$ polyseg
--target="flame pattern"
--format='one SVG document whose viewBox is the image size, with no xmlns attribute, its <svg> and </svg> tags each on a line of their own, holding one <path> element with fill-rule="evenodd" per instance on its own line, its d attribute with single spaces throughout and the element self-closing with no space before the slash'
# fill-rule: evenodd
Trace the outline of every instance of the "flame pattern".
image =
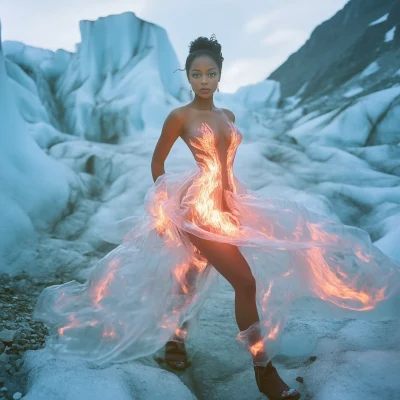
<svg viewBox="0 0 400 400">
<path fill-rule="evenodd" d="M 224 206 L 225 200 L 225 190 L 229 190 L 233 193 L 237 192 L 232 171 L 232 166 L 236 150 L 241 140 L 241 136 L 236 130 L 232 129 L 230 143 L 227 149 L 227 159 L 225 167 L 221 161 L 221 157 L 219 153 L 215 134 L 208 124 L 203 123 L 199 129 L 200 135 L 189 141 L 191 146 L 195 149 L 197 156 L 200 172 L 193 181 L 191 188 L 191 196 L 186 196 L 181 205 L 190 211 L 190 215 L 186 216 L 187 220 L 192 224 L 202 227 L 206 230 L 213 233 L 225 235 L 229 237 L 240 235 L 238 218 Z M 228 187 L 226 188 L 221 184 L 223 180 L 223 174 L 227 175 L 228 179 Z M 195 192 L 192 188 L 196 188 Z"/>
<path fill-rule="evenodd" d="M 187 143 L 197 162 L 196 170 L 177 174 L 166 173 L 158 178 L 145 197 L 146 216 L 124 219 L 123 229 L 119 224 L 121 243 L 96 264 L 85 283 L 72 281 L 46 288 L 40 295 L 34 310 L 33 317 L 46 323 L 51 330 L 47 345 L 60 355 L 77 357 L 95 362 L 100 365 L 131 360 L 157 352 L 173 335 L 184 340 L 190 332 L 187 328 L 188 322 L 195 321 L 200 308 L 212 289 L 217 275 L 216 271 L 189 240 L 187 232 L 208 240 L 236 245 L 248 261 L 257 283 L 257 303 L 261 320 L 238 334 L 237 339 L 244 343 L 254 357 L 264 357 L 267 351 L 269 359 L 277 352 L 290 306 L 294 300 L 309 297 L 316 298 L 316 302 L 306 303 L 314 315 L 327 315 L 326 302 L 332 306 L 336 316 L 349 315 L 367 317 L 378 311 L 382 317 L 391 316 L 390 300 L 399 293 L 400 267 L 376 248 L 365 231 L 336 222 L 313 212 L 290 200 L 262 197 L 247 188 L 233 173 L 233 165 L 237 149 L 242 140 L 242 135 L 233 123 L 229 122 L 229 137 L 218 136 L 210 125 L 204 122 L 189 137 Z"/>
</svg>

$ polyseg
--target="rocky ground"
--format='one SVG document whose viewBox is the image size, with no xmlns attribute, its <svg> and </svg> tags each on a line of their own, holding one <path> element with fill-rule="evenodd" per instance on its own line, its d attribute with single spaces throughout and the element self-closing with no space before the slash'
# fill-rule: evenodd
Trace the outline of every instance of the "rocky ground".
<svg viewBox="0 0 400 400">
<path fill-rule="evenodd" d="M 42 279 L 28 278 L 28 276 L 23 274 L 13 277 L 6 274 L 0 274 L 0 280 L 1 284 L 0 299 L 0 400 L 21 399 L 26 392 L 25 386 L 27 377 L 20 372 L 23 362 L 24 353 L 28 350 L 35 350 L 44 347 L 47 328 L 40 322 L 32 320 L 31 315 L 37 298 L 41 291 L 47 286 L 54 284 L 61 283 L 63 280 L 47 282 Z"/>
<path fill-rule="evenodd" d="M 38 296 L 45 287 L 52 285 L 61 283 L 65 281 L 65 277 L 49 279 L 39 278 L 31 278 L 24 274 L 13 276 L 6 274 L 0 274 L 1 289 L 0 294 L 0 400 L 14 400 L 23 399 L 27 392 L 27 380 L 26 371 L 22 371 L 24 353 L 28 350 L 37 350 L 45 346 L 45 342 L 48 331 L 46 327 L 40 322 L 32 320 L 31 315 Z M 298 382 L 302 382 L 302 377 L 297 377 Z M 314 362 L 315 357 L 309 359 Z"/>
</svg>

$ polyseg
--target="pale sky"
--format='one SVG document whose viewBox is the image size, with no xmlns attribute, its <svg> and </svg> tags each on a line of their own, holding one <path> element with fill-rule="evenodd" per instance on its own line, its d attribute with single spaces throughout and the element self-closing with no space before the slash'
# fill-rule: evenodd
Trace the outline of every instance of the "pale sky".
<svg viewBox="0 0 400 400">
<path fill-rule="evenodd" d="M 189 42 L 200 36 L 210 37 L 213 32 L 221 44 L 224 59 L 220 89 L 224 92 L 233 92 L 241 86 L 262 81 L 306 41 L 315 27 L 331 17 L 345 5 L 348 0 L 263 0 L 248 0 L 244 1 L 232 0 L 114 0 L 0 0 L 0 17 L 2 25 L 2 40 L 17 40 L 29 45 L 54 50 L 61 48 L 74 52 L 76 42 L 80 42 L 79 21 L 84 19 L 94 20 L 100 17 L 130 11 L 134 12 L 138 17 L 161 26 L 166 30 L 183 69 L 188 52 Z"/>
</svg>

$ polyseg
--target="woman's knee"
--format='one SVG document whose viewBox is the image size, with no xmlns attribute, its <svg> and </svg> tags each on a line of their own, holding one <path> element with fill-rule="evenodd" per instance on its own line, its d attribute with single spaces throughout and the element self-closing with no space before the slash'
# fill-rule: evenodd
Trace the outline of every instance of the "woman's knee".
<svg viewBox="0 0 400 400">
<path fill-rule="evenodd" d="M 237 280 L 233 286 L 235 292 L 239 292 L 239 293 L 248 295 L 250 296 L 255 295 L 256 291 L 256 282 L 254 277 L 251 273 Z"/>
</svg>

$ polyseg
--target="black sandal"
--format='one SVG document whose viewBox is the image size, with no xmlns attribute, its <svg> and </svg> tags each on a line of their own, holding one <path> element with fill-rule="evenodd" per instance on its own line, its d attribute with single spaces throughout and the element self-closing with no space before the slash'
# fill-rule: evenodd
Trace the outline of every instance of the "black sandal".
<svg viewBox="0 0 400 400">
<path fill-rule="evenodd" d="M 297 390 L 289 387 L 280 377 L 272 363 L 270 362 L 267 366 L 263 367 L 259 366 L 254 366 L 255 375 L 257 384 L 259 391 L 267 396 L 271 400 L 296 400 L 300 399 L 301 395 Z"/>
<path fill-rule="evenodd" d="M 184 341 L 168 341 L 165 345 L 165 360 L 169 367 L 173 369 L 183 371 L 188 367 L 188 360 Z"/>
</svg>

